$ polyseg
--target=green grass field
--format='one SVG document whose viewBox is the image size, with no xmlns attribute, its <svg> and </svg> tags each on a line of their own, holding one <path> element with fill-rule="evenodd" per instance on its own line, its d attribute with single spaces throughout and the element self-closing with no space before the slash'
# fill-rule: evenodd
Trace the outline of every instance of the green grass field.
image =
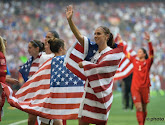
<svg viewBox="0 0 165 125">
<path fill-rule="evenodd" d="M 136 120 L 136 114 L 135 109 L 132 111 L 129 110 L 127 111 L 122 110 L 121 98 L 121 94 L 117 92 L 114 92 L 114 99 L 109 117 L 108 124 L 109 125 L 138 125 L 137 121 Z M 148 114 L 147 118 L 164 118 L 164 121 L 146 121 L 146 124 L 144 125 L 165 125 L 165 96 L 162 96 L 158 95 L 154 97 L 151 97 L 150 102 L 148 105 Z M 0 125 L 27 125 L 27 114 L 19 110 L 12 108 L 6 101 L 4 108 L 4 115 L 2 118 L 2 122 L 0 122 Z M 78 121 L 76 120 L 68 120 L 67 123 L 67 125 L 78 125 Z"/>
</svg>

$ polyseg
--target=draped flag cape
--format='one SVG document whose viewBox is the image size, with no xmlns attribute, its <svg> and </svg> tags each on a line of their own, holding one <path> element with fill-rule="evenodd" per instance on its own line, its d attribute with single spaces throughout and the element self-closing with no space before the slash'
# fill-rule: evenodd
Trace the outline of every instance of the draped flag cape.
<svg viewBox="0 0 165 125">
<path fill-rule="evenodd" d="M 99 58 L 97 63 L 95 64 L 88 61 L 85 61 L 86 55 L 88 56 L 88 51 L 87 49 L 82 47 L 79 43 L 77 43 L 68 51 L 66 60 L 65 61 L 66 66 L 76 75 L 80 77 L 84 80 L 86 80 L 85 91 L 83 96 L 83 100 L 80 106 L 79 116 L 81 117 L 83 121 L 90 123 L 97 124 L 103 124 L 107 121 L 109 114 L 113 98 L 112 92 L 113 82 L 113 77 L 118 67 L 118 65 L 122 57 L 123 53 L 123 47 L 119 45 L 116 48 L 109 51 L 105 53 Z M 90 40 L 85 37 L 84 38 L 84 44 L 86 44 L 90 43 Z M 78 63 L 81 62 L 81 60 L 83 64 L 83 68 L 80 69 L 78 66 Z"/>
<path fill-rule="evenodd" d="M 5 93 L 7 97 L 8 103 L 12 106 L 29 113 L 42 117 L 49 119 L 77 119 L 78 117 L 78 112 L 84 90 L 84 81 L 83 81 L 75 75 L 68 70 L 63 64 L 65 56 L 58 56 L 50 59 L 46 61 L 32 77 L 18 90 L 16 94 L 13 93 L 12 89 L 8 86 L 2 83 L 1 84 Z"/>
<path fill-rule="evenodd" d="M 39 68 L 38 69 L 39 65 L 39 61 L 42 54 L 43 53 L 39 53 L 36 59 L 35 59 L 31 56 L 27 62 L 20 67 L 19 71 L 21 74 L 25 82 L 28 80 L 29 76 L 32 76 Z"/>
</svg>

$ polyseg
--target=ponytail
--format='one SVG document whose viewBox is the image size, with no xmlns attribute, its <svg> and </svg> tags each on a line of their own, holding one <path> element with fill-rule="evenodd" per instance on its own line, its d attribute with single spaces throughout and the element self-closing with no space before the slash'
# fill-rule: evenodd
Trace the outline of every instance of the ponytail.
<svg viewBox="0 0 165 125">
<path fill-rule="evenodd" d="M 146 49 L 142 48 L 141 49 L 145 55 L 145 59 L 148 59 L 148 55 Z"/>
<path fill-rule="evenodd" d="M 109 36 L 109 38 L 107 42 L 107 45 L 112 48 L 114 49 L 115 48 L 114 37 L 113 39 L 113 35 L 110 31 Z"/>
<path fill-rule="evenodd" d="M 31 45 L 36 48 L 39 47 L 39 52 L 42 52 L 44 49 L 44 43 L 40 42 L 42 41 L 35 40 L 31 40 L 33 41 L 29 41 L 33 44 Z"/>
<path fill-rule="evenodd" d="M 0 36 L 0 50 L 5 56 L 5 50 L 6 50 L 3 38 Z"/>
<path fill-rule="evenodd" d="M 48 42 L 50 45 L 50 49 L 53 53 L 57 53 L 60 52 L 60 48 L 63 48 L 64 50 L 64 41 L 61 39 L 55 38 L 57 39 L 49 40 Z"/>
<path fill-rule="evenodd" d="M 107 44 L 108 46 L 114 49 L 115 48 L 115 44 L 114 40 L 113 35 L 107 27 L 101 26 L 100 26 L 103 30 L 105 34 L 109 34 L 109 39 L 108 37 Z"/>
</svg>

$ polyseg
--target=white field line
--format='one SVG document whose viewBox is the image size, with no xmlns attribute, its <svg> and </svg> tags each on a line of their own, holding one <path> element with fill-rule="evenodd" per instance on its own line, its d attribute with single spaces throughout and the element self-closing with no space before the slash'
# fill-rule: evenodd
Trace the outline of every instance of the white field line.
<svg viewBox="0 0 165 125">
<path fill-rule="evenodd" d="M 10 125 L 18 125 L 22 123 L 24 123 L 28 121 L 27 119 L 13 123 L 9 124 Z"/>
</svg>

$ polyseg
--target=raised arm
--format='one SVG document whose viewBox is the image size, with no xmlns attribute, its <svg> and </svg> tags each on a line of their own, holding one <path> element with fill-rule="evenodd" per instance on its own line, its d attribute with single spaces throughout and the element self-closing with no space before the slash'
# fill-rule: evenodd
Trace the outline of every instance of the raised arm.
<svg viewBox="0 0 165 125">
<path fill-rule="evenodd" d="M 144 39 L 148 41 L 149 51 L 149 60 L 150 58 L 153 63 L 153 59 L 154 53 L 152 43 L 150 40 L 150 36 L 149 33 L 145 32 L 145 34 Z"/>
<path fill-rule="evenodd" d="M 123 54 L 124 52 L 126 59 L 127 57 L 130 61 L 134 61 L 133 60 L 136 55 L 132 49 L 131 48 L 128 52 L 127 47 L 128 45 L 127 44 L 122 38 L 120 34 L 117 34 L 116 41 L 119 45 L 123 46 Z M 132 54 L 131 55 L 131 53 L 132 53 Z"/>
<path fill-rule="evenodd" d="M 69 6 L 67 6 L 66 12 L 66 16 L 70 27 L 73 33 L 81 45 L 84 47 L 84 40 L 83 36 L 79 31 L 75 24 L 74 23 L 72 19 L 73 13 L 73 8 L 70 4 Z"/>
</svg>

